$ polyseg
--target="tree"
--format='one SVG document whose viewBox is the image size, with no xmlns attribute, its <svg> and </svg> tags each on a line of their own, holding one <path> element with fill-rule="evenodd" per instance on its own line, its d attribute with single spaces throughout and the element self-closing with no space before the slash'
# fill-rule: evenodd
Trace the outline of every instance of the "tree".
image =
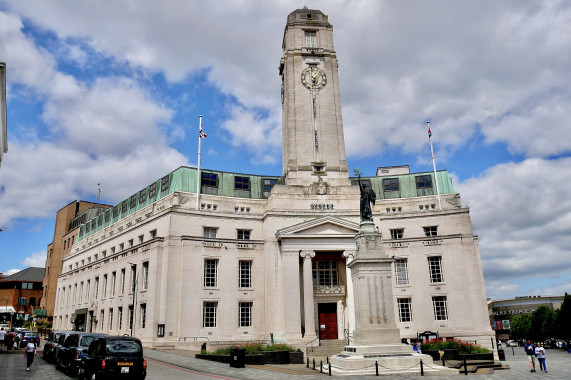
<svg viewBox="0 0 571 380">
<path fill-rule="evenodd" d="M 535 341 L 545 341 L 546 338 L 551 337 L 555 334 L 556 326 L 556 313 L 550 308 L 546 306 L 540 306 L 532 313 L 531 320 L 531 338 Z"/>
<path fill-rule="evenodd" d="M 530 337 L 532 329 L 532 319 L 531 315 L 527 314 L 523 314 L 514 317 L 511 321 L 511 331 L 512 337 L 520 339 Z"/>
<path fill-rule="evenodd" d="M 557 323 L 558 337 L 567 340 L 571 340 L 571 324 L 568 322 L 571 321 L 571 296 L 565 293 L 564 299 L 560 309 L 559 309 L 557 317 Z"/>
</svg>

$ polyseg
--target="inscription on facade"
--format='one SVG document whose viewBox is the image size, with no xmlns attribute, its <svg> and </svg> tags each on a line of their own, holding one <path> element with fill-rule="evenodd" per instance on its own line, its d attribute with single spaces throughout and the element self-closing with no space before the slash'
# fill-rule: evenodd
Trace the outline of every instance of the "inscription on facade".
<svg viewBox="0 0 571 380">
<path fill-rule="evenodd" d="M 443 243 L 444 242 L 440 239 L 435 239 L 437 240 L 427 240 L 423 241 L 423 244 L 426 246 L 442 245 Z"/>
<path fill-rule="evenodd" d="M 310 206 L 310 210 L 315 211 L 321 211 L 330 210 L 334 210 L 334 204 L 327 204 L 321 203 L 317 203 L 315 204 L 311 204 Z"/>
</svg>

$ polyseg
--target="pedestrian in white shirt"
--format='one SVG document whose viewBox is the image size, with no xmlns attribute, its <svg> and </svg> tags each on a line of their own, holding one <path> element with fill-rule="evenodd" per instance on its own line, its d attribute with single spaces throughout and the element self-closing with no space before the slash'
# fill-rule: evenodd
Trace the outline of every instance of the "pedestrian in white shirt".
<svg viewBox="0 0 571 380">
<path fill-rule="evenodd" d="M 545 350 L 541 343 L 537 343 L 535 350 L 536 358 L 537 356 L 539 363 L 541 372 L 542 371 L 547 372 L 545 361 Z"/>
<path fill-rule="evenodd" d="M 36 347 L 35 343 L 29 342 L 28 343 L 26 347 L 26 351 L 24 356 L 27 360 L 27 371 L 29 371 L 35 357 L 37 353 L 36 351 Z"/>
<path fill-rule="evenodd" d="M 6 332 L 3 327 L 2 329 L 1 327 L 0 334 L 0 353 L 2 350 L 2 346 L 4 345 L 5 335 L 6 337 Z"/>
</svg>

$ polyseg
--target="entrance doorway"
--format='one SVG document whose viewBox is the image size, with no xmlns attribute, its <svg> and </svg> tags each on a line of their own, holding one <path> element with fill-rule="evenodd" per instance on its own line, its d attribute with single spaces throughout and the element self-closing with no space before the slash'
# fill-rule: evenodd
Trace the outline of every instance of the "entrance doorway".
<svg viewBox="0 0 571 380">
<path fill-rule="evenodd" d="M 337 303 L 318 303 L 318 309 L 319 323 L 320 339 L 324 340 L 333 339 L 338 339 L 337 320 Z"/>
</svg>

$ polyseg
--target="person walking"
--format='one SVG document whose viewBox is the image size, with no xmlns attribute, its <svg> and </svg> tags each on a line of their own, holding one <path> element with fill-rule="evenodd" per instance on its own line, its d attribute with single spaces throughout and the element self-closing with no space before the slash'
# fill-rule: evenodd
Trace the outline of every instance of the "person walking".
<svg viewBox="0 0 571 380">
<path fill-rule="evenodd" d="M 0 330 L 0 352 L 2 352 L 2 346 L 4 345 L 5 335 L 6 337 L 6 332 L 3 327 Z"/>
<path fill-rule="evenodd" d="M 537 345 L 535 349 L 536 356 L 538 359 L 539 364 L 540 368 L 540 371 L 547 373 L 547 371 L 545 361 L 545 350 L 541 343 L 537 343 Z"/>
<path fill-rule="evenodd" d="M 530 367 L 530 372 L 536 372 L 535 367 L 535 346 L 528 339 L 524 347 L 525 352 L 526 352 Z"/>
<path fill-rule="evenodd" d="M 4 340 L 7 350 L 8 354 L 12 350 L 15 338 L 15 334 L 13 331 L 13 329 L 10 330 L 12 331 L 7 332 L 7 333 Z"/>
<path fill-rule="evenodd" d="M 27 361 L 27 369 L 25 370 L 29 371 L 32 364 L 35 356 L 37 355 L 36 348 L 36 344 L 29 341 L 26 347 L 26 351 L 24 355 L 24 359 L 25 357 Z"/>
</svg>

